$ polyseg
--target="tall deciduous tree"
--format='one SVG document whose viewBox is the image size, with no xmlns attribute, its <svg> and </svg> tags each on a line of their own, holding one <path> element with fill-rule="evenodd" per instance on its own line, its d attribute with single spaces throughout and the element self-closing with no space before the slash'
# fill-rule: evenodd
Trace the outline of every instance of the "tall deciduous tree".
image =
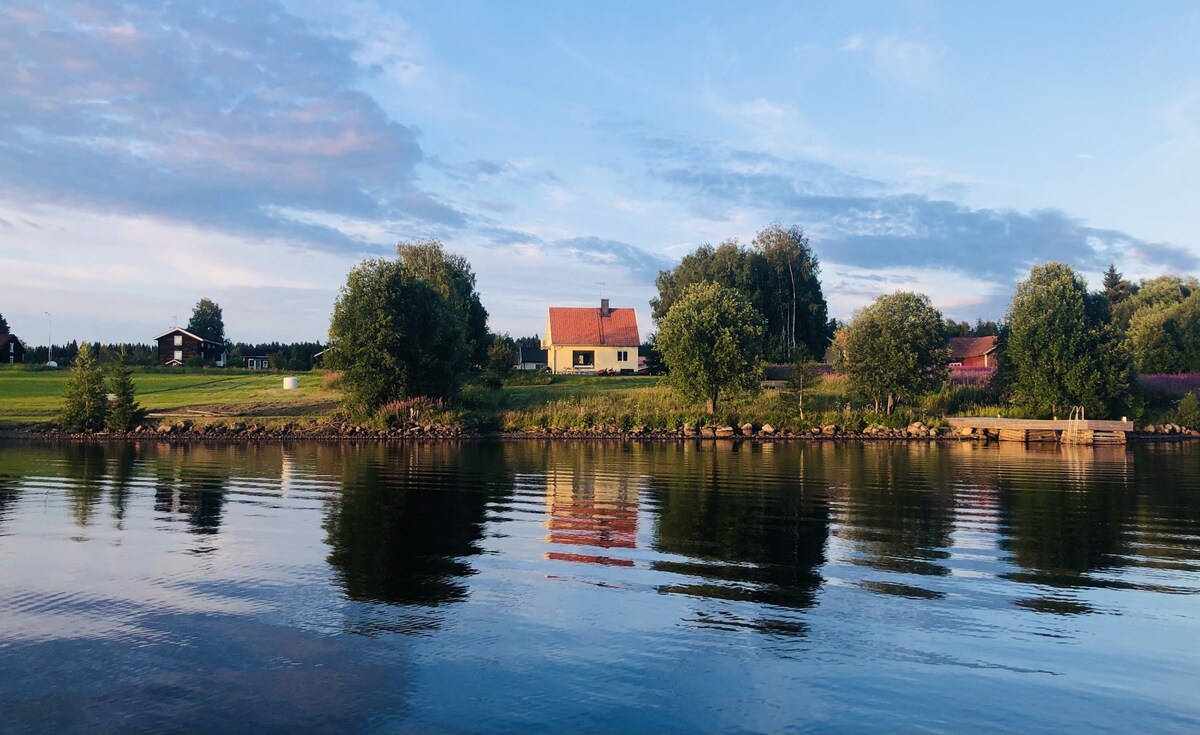
<svg viewBox="0 0 1200 735">
<path fill-rule="evenodd" d="M 1136 313 L 1149 309 L 1157 309 L 1181 303 L 1193 293 L 1200 290 L 1200 283 L 1194 278 L 1185 279 L 1174 275 L 1166 275 L 1142 281 L 1131 295 L 1112 307 L 1113 321 L 1122 329 L 1128 326 Z"/>
<path fill-rule="evenodd" d="M 672 270 L 660 272 L 657 278 L 658 296 L 651 301 L 653 319 L 658 323 L 688 288 L 695 283 L 712 282 L 739 291 L 764 318 L 766 337 L 765 348 L 772 359 L 792 361 L 802 353 L 819 358 L 826 350 L 830 334 L 826 304 L 819 280 L 819 264 L 801 228 L 773 225 L 758 233 L 749 248 L 732 239 L 717 246 L 703 245 L 688 255 Z"/>
<path fill-rule="evenodd" d="M 765 333 L 765 319 L 756 311 L 747 297 L 738 291 L 718 284 L 705 282 L 688 286 L 660 321 L 656 341 L 670 372 L 668 380 L 688 400 L 704 400 L 708 414 L 715 413 L 721 393 L 753 393 L 761 387 L 762 344 Z"/>
<path fill-rule="evenodd" d="M 1139 308 L 1130 315 L 1127 332 L 1133 351 L 1138 372 L 1147 373 L 1179 373 L 1200 370 L 1200 290 L 1194 290 L 1177 303 L 1168 301 Z"/>
<path fill-rule="evenodd" d="M 1033 268 L 1028 279 L 1018 284 L 1006 321 L 1006 331 L 1001 338 L 1001 367 L 1003 380 L 1009 386 L 1016 401 L 1035 413 L 1057 415 L 1074 406 L 1083 406 L 1092 416 L 1117 415 L 1127 409 L 1133 377 L 1132 358 L 1127 342 L 1109 319 L 1107 298 L 1088 293 L 1085 281 L 1069 266 L 1061 263 L 1047 263 Z"/>
<path fill-rule="evenodd" d="M 491 336 L 487 329 L 488 313 L 482 304 L 476 288 L 476 278 L 468 261 L 460 255 L 446 252 L 442 243 L 434 239 L 414 243 L 402 242 L 398 244 L 397 251 L 403 263 L 414 277 L 424 281 L 445 298 L 458 316 L 470 353 L 471 364 L 482 366 L 487 362 L 487 351 L 491 343 Z"/>
<path fill-rule="evenodd" d="M 773 224 L 757 234 L 751 245 L 759 257 L 761 273 L 756 280 L 761 283 L 762 311 L 768 322 L 768 338 L 775 347 L 771 351 L 789 362 L 803 356 L 822 357 L 827 345 L 827 306 L 818 277 L 819 264 L 802 229 L 796 226 L 788 228 Z"/>
<path fill-rule="evenodd" d="M 116 398 L 108 408 L 105 423 L 108 429 L 115 431 L 128 431 L 139 425 L 146 414 L 136 400 L 132 372 L 127 363 L 127 354 L 125 346 L 121 345 L 117 358 L 110 367 L 109 382 L 109 392 Z"/>
<path fill-rule="evenodd" d="M 368 417 L 387 401 L 417 396 L 450 397 L 457 391 L 469 363 L 467 346 L 458 314 L 443 295 L 422 279 L 416 278 L 402 262 L 383 259 L 370 259 L 351 270 L 335 304 L 329 334 L 335 348 L 329 352 L 332 367 L 342 372 L 341 384 L 346 407 L 357 417 Z"/>
<path fill-rule="evenodd" d="M 225 329 L 222 310 L 220 306 L 212 300 L 207 298 L 202 298 L 196 303 L 186 329 L 190 332 L 201 337 L 220 344 L 225 344 Z"/>
<path fill-rule="evenodd" d="M 75 357 L 64 395 L 64 403 L 60 416 L 60 424 L 69 431 L 95 431 L 104 428 L 107 408 L 107 397 L 102 373 L 89 344 L 85 342 L 80 345 Z"/>
<path fill-rule="evenodd" d="M 938 387 L 946 380 L 951 353 L 949 349 L 945 323 L 940 312 L 932 306 L 927 295 L 908 292 L 898 292 L 880 297 L 871 304 L 858 312 L 846 331 L 844 368 L 849 375 L 851 388 L 859 395 L 873 401 L 876 412 L 885 407 L 890 414 L 898 401 L 910 400 L 922 392 Z"/>
</svg>

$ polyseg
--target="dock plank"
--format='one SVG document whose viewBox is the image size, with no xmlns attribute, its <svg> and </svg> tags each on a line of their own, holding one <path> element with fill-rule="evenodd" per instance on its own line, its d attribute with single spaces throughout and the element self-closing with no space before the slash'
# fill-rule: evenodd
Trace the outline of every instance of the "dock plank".
<svg viewBox="0 0 1200 735">
<path fill-rule="evenodd" d="M 997 431 L 1043 431 L 1047 430 L 1064 431 L 1071 429 L 1090 431 L 1120 431 L 1129 432 L 1134 430 L 1133 421 L 1089 420 L 1072 422 L 1068 420 L 1043 420 L 988 417 L 952 417 L 945 420 L 954 429 L 970 428 Z"/>
</svg>

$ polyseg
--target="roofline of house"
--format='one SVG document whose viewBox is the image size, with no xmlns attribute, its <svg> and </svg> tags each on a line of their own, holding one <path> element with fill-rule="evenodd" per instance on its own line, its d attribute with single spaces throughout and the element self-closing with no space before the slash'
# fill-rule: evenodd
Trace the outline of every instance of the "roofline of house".
<svg viewBox="0 0 1200 735">
<path fill-rule="evenodd" d="M 181 332 L 203 342 L 215 345 L 222 346 L 218 342 L 202 337 L 182 328 L 176 327 L 159 335 L 154 338 L 156 341 L 161 338 L 172 334 L 176 332 Z"/>
</svg>

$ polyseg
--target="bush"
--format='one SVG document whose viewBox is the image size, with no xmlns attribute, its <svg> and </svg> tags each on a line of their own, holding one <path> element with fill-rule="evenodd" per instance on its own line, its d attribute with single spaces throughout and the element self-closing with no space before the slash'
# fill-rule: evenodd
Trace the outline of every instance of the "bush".
<svg viewBox="0 0 1200 735">
<path fill-rule="evenodd" d="M 1175 423 L 1193 429 L 1200 429 L 1200 397 L 1196 392 L 1192 392 L 1185 395 L 1178 403 L 1175 410 Z"/>
<path fill-rule="evenodd" d="M 1138 385 L 1148 406 L 1161 408 L 1173 405 L 1190 393 L 1200 392 L 1200 372 L 1177 374 L 1148 374 L 1138 376 Z"/>
<path fill-rule="evenodd" d="M 444 399 L 421 396 L 389 402 L 378 410 L 375 417 L 376 423 L 382 429 L 402 428 L 412 424 L 437 425 L 449 425 L 457 423 L 457 416 L 448 407 Z"/>
<path fill-rule="evenodd" d="M 546 372 L 528 370 L 530 371 L 516 371 L 503 381 L 505 386 L 535 386 L 550 385 L 554 383 L 554 376 Z"/>
</svg>

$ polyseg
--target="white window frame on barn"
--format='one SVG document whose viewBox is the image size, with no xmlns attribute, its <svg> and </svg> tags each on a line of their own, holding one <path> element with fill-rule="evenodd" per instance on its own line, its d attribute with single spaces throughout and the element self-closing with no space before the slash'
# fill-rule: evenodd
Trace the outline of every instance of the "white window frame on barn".
<svg viewBox="0 0 1200 735">
<path fill-rule="evenodd" d="M 181 362 L 183 361 L 183 350 L 174 350 L 174 360 Z"/>
<path fill-rule="evenodd" d="M 174 346 L 178 347 L 183 345 L 183 335 L 178 334 L 174 336 Z"/>
</svg>

